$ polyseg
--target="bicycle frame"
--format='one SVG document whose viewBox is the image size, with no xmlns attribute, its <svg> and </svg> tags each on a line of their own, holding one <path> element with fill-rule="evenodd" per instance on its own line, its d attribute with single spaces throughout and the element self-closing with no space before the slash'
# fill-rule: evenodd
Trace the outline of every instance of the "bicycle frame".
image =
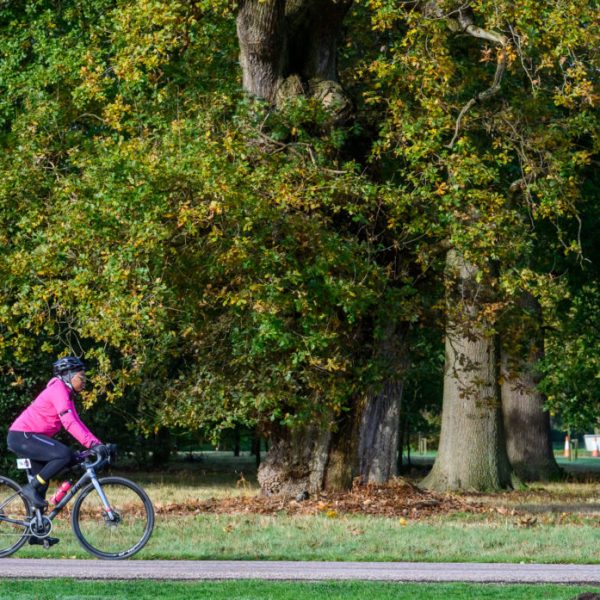
<svg viewBox="0 0 600 600">
<path fill-rule="evenodd" d="M 98 480 L 96 473 L 96 466 L 104 461 L 100 460 L 95 463 L 83 463 L 85 466 L 85 472 L 78 481 L 74 484 L 57 505 L 52 510 L 47 516 L 49 520 L 53 520 L 80 490 L 90 481 L 98 493 L 104 507 L 111 521 L 115 518 L 111 507 Z"/>
<path fill-rule="evenodd" d="M 99 496 L 110 520 L 115 520 L 115 515 L 99 482 L 96 473 L 96 468 L 108 461 L 105 459 L 99 459 L 91 463 L 86 460 L 81 463 L 85 467 L 85 472 L 73 486 L 69 490 L 57 505 L 56 504 L 49 514 L 43 515 L 40 509 L 34 507 L 32 518 L 25 521 L 13 519 L 0 514 L 0 521 L 17 525 L 29 527 L 35 518 L 41 526 L 44 517 L 50 521 L 52 521 L 81 489 L 86 485 L 91 482 Z M 0 507 L 1 511 L 17 494 L 13 494 Z"/>
</svg>

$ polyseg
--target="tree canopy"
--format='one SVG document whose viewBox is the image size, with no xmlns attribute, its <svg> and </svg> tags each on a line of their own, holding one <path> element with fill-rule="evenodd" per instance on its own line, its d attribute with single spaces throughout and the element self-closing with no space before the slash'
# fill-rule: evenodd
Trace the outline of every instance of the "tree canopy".
<svg viewBox="0 0 600 600">
<path fill-rule="evenodd" d="M 341 413 L 385 377 L 388 366 L 375 350 L 389 320 L 409 323 L 416 350 L 442 331 L 444 251 L 452 246 L 485 272 L 494 272 L 493 292 L 485 308 L 494 323 L 524 290 L 539 298 L 549 333 L 544 384 L 552 408 L 575 426 L 589 425 L 597 416 L 598 357 L 595 331 L 598 282 L 597 244 L 587 232 L 597 221 L 598 112 L 598 15 L 594 2 L 406 2 L 378 0 L 355 2 L 344 20 L 338 63 L 340 81 L 352 106 L 352 116 L 336 122 L 318 96 L 297 94 L 274 106 L 242 92 L 235 4 L 223 1 L 109 0 L 73 1 L 34 0 L 0 5 L 0 282 L 0 349 L 4 412 L 10 415 L 37 390 L 56 354 L 83 353 L 94 368 L 88 402 L 107 401 L 124 412 L 131 427 L 147 432 L 163 427 L 203 428 L 214 435 L 239 423 L 268 429 L 271 423 L 290 425 Z M 413 378 L 425 364 L 413 359 Z"/>
</svg>

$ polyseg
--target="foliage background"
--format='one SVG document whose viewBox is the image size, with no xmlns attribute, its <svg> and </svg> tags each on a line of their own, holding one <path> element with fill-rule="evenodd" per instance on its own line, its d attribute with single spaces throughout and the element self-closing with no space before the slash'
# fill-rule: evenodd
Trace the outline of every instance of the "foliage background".
<svg viewBox="0 0 600 600">
<path fill-rule="evenodd" d="M 341 413 L 385 378 L 388 367 L 376 351 L 390 319 L 410 323 L 413 356 L 408 379 L 417 391 L 440 379 L 443 320 L 443 249 L 450 243 L 485 270 L 491 265 L 500 273 L 489 309 L 499 317 L 523 290 L 534 294 L 543 306 L 547 343 L 543 385 L 553 410 L 574 427 L 590 426 L 597 417 L 599 366 L 597 337 L 598 247 L 593 231 L 598 219 L 597 9 L 592 2 L 470 2 L 478 26 L 510 36 L 502 94 L 469 110 L 453 148 L 448 147 L 462 105 L 492 81 L 500 52 L 492 44 L 451 32 L 445 22 L 389 0 L 356 1 L 340 47 L 340 74 L 356 110 L 344 126 L 331 126 L 327 112 L 315 102 L 297 97 L 279 112 L 241 94 L 234 6 L 220 1 L 94 0 L 89 2 L 37 0 L 0 4 L 0 310 L 0 403 L 5 424 L 41 389 L 57 354 L 84 354 L 91 366 L 93 387 L 84 397 L 102 437 L 156 435 L 164 428 L 200 429 L 217 439 L 224 430 L 241 425 L 267 432 L 272 423 L 292 424 Z M 415 394 L 414 413 L 436 405 L 435 393 Z"/>
</svg>

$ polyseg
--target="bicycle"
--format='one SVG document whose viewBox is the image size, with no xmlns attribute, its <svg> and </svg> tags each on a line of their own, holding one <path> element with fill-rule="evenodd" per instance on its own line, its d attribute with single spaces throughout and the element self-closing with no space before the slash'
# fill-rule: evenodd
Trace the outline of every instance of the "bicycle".
<svg viewBox="0 0 600 600">
<path fill-rule="evenodd" d="M 84 473 L 47 515 L 40 509 L 32 507 L 30 503 L 22 494 L 20 485 L 7 477 L 0 476 L 0 557 L 6 557 L 17 551 L 32 537 L 38 538 L 46 549 L 50 547 L 48 537 L 51 533 L 53 520 L 78 493 L 71 513 L 71 525 L 77 539 L 86 551 L 101 559 L 116 560 L 129 558 L 142 549 L 150 538 L 154 525 L 154 509 L 149 497 L 141 487 L 126 478 L 114 476 L 98 478 L 96 471 L 110 463 L 114 453 L 114 445 L 106 458 L 89 449 L 78 454 L 76 467 L 83 469 Z M 29 482 L 33 479 L 29 458 L 16 459 L 18 468 L 26 470 Z M 97 460 L 89 460 L 95 456 Z"/>
</svg>

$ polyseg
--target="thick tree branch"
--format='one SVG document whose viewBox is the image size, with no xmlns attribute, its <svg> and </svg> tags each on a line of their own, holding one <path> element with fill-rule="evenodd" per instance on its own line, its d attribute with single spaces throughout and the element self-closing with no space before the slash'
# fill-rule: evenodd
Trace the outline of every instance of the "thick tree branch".
<svg viewBox="0 0 600 600">
<path fill-rule="evenodd" d="M 503 76 L 506 69 L 507 61 L 507 54 L 506 49 L 508 42 L 507 38 L 503 35 L 496 32 L 483 29 L 472 24 L 471 16 L 459 10 L 457 18 L 447 18 L 449 28 L 456 33 L 465 33 L 474 37 L 495 43 L 500 47 L 500 52 L 498 58 L 494 80 L 490 87 L 469 100 L 463 107 L 460 112 L 456 122 L 454 135 L 447 147 L 452 149 L 458 137 L 460 130 L 463 117 L 476 103 L 486 101 L 497 93 L 500 89 Z"/>
<path fill-rule="evenodd" d="M 458 116 L 453 137 L 447 148 L 453 148 L 460 131 L 463 117 L 476 103 L 486 101 L 497 93 L 500 89 L 502 80 L 507 64 L 507 51 L 508 39 L 500 33 L 484 29 L 474 25 L 472 15 L 468 7 L 468 3 L 449 13 L 444 13 L 436 0 L 431 0 L 421 5 L 421 10 L 425 16 L 445 20 L 450 30 L 458 34 L 466 34 L 476 38 L 488 41 L 500 47 L 500 51 L 493 83 L 490 87 L 469 100 L 463 107 Z"/>
</svg>

